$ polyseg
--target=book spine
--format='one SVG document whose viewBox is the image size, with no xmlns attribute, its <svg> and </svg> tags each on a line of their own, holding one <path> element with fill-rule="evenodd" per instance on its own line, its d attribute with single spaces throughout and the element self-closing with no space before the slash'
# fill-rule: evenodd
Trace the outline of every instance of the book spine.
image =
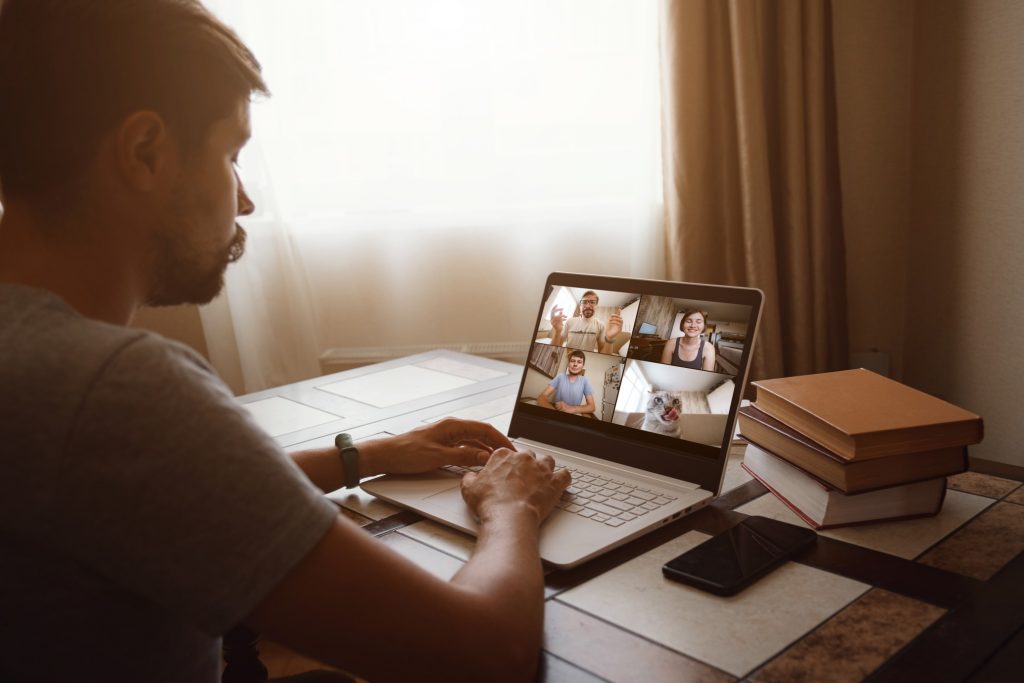
<svg viewBox="0 0 1024 683">
<path fill-rule="evenodd" d="M 843 491 L 847 490 L 848 485 L 843 464 L 816 452 L 803 444 L 757 421 L 756 419 L 740 413 L 739 418 L 741 434 L 751 442 L 835 487 Z"/>
</svg>

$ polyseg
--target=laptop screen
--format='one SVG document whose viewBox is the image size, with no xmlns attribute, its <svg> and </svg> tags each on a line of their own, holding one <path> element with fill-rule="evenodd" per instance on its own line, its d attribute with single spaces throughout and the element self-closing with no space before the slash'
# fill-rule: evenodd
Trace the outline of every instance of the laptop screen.
<svg viewBox="0 0 1024 683">
<path fill-rule="evenodd" d="M 591 454 L 693 481 L 672 457 L 723 461 L 728 449 L 761 304 L 761 294 L 758 290 L 554 273 L 545 286 L 518 400 L 519 427 L 543 422 L 564 427 L 555 433 L 576 435 L 556 444 L 572 449 L 572 440 L 633 451 L 641 456 L 639 462 L 627 452 Z"/>
</svg>

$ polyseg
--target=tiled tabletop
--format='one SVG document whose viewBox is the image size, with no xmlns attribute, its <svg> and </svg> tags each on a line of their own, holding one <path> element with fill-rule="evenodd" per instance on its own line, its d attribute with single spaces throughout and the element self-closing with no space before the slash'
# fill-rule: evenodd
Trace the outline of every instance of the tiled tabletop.
<svg viewBox="0 0 1024 683">
<path fill-rule="evenodd" d="M 734 597 L 722 598 L 664 579 L 659 568 L 666 561 L 749 515 L 763 515 L 799 525 L 801 520 L 741 469 L 742 447 L 731 453 L 721 495 L 713 505 L 573 570 L 547 572 L 544 661 L 538 679 L 545 681 L 821 681 L 966 679 L 976 674 L 994 681 L 1021 664 L 1011 652 L 1024 652 L 1024 554 L 1024 490 L 1020 480 L 973 471 L 950 478 L 943 508 L 935 517 L 823 530 L 816 545 Z M 464 366 L 477 360 L 459 353 L 427 358 L 416 357 L 418 372 L 450 372 L 481 385 L 473 400 L 419 401 L 411 411 L 397 404 L 377 408 L 389 412 L 349 430 L 358 438 L 402 431 L 451 413 L 502 424 L 511 412 L 519 376 L 516 367 L 487 361 L 476 376 Z M 349 517 L 408 558 L 444 579 L 453 575 L 472 553 L 473 538 L 375 499 L 359 490 L 328 493 Z M 328 438 L 301 427 L 304 440 L 284 444 L 294 448 L 316 445 Z M 440 382 L 440 396 L 463 382 Z M 313 420 L 313 413 L 295 414 L 296 424 Z M 275 394 L 264 392 L 252 399 L 264 402 Z M 331 410 L 324 403 L 310 408 Z"/>
</svg>

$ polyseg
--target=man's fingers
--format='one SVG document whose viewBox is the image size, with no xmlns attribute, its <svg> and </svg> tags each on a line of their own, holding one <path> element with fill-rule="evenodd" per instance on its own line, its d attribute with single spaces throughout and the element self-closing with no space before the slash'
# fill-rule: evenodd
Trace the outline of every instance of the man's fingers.
<svg viewBox="0 0 1024 683">
<path fill-rule="evenodd" d="M 470 447 L 490 452 L 495 449 L 487 444 L 477 439 L 466 439 L 461 441 L 456 445 L 463 447 Z"/>
<path fill-rule="evenodd" d="M 512 444 L 507 437 L 491 425 L 483 422 L 465 420 L 454 418 L 447 418 L 435 424 L 441 430 L 443 443 L 447 445 L 475 442 L 487 448 L 513 448 Z"/>
<path fill-rule="evenodd" d="M 441 449 L 440 454 L 445 464 L 459 465 L 464 466 L 475 466 L 485 464 L 490 456 L 490 451 L 472 446 L 459 446 L 455 447 L 446 447 Z"/>
<path fill-rule="evenodd" d="M 554 471 L 554 461 L 552 457 L 546 454 L 536 454 L 536 461 L 544 467 L 550 471 Z"/>
<path fill-rule="evenodd" d="M 555 473 L 552 480 L 562 491 L 570 485 L 572 480 L 570 472 L 566 469 L 562 469 Z"/>
</svg>

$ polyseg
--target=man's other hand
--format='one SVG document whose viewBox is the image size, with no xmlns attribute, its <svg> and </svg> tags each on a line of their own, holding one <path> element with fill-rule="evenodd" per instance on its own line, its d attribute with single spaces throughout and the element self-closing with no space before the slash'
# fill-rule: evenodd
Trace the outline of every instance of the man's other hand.
<svg viewBox="0 0 1024 683">
<path fill-rule="evenodd" d="M 478 473 L 467 473 L 462 480 L 462 494 L 467 504 L 482 522 L 501 514 L 503 508 L 521 508 L 524 504 L 535 515 L 538 524 L 548 516 L 559 498 L 571 482 L 571 476 L 567 470 L 554 471 L 554 460 L 545 454 L 536 455 L 528 451 L 515 451 L 503 448 L 494 451 L 483 470 Z"/>
<path fill-rule="evenodd" d="M 563 329 L 563 325 L 567 315 L 564 314 L 564 309 L 560 306 L 556 305 L 551 309 L 550 316 L 550 320 L 553 328 L 557 333 L 561 333 Z"/>
<path fill-rule="evenodd" d="M 446 465 L 476 466 L 485 464 L 493 451 L 499 448 L 512 448 L 511 442 L 498 430 L 486 423 L 452 418 L 447 418 L 434 423 L 394 437 L 359 443 L 362 477 L 383 473 L 402 474 L 422 473 Z"/>
<path fill-rule="evenodd" d="M 623 325 L 623 321 L 621 315 L 621 309 L 616 309 L 610 316 L 605 331 L 605 338 L 614 342 L 615 337 L 622 331 Z"/>
</svg>

